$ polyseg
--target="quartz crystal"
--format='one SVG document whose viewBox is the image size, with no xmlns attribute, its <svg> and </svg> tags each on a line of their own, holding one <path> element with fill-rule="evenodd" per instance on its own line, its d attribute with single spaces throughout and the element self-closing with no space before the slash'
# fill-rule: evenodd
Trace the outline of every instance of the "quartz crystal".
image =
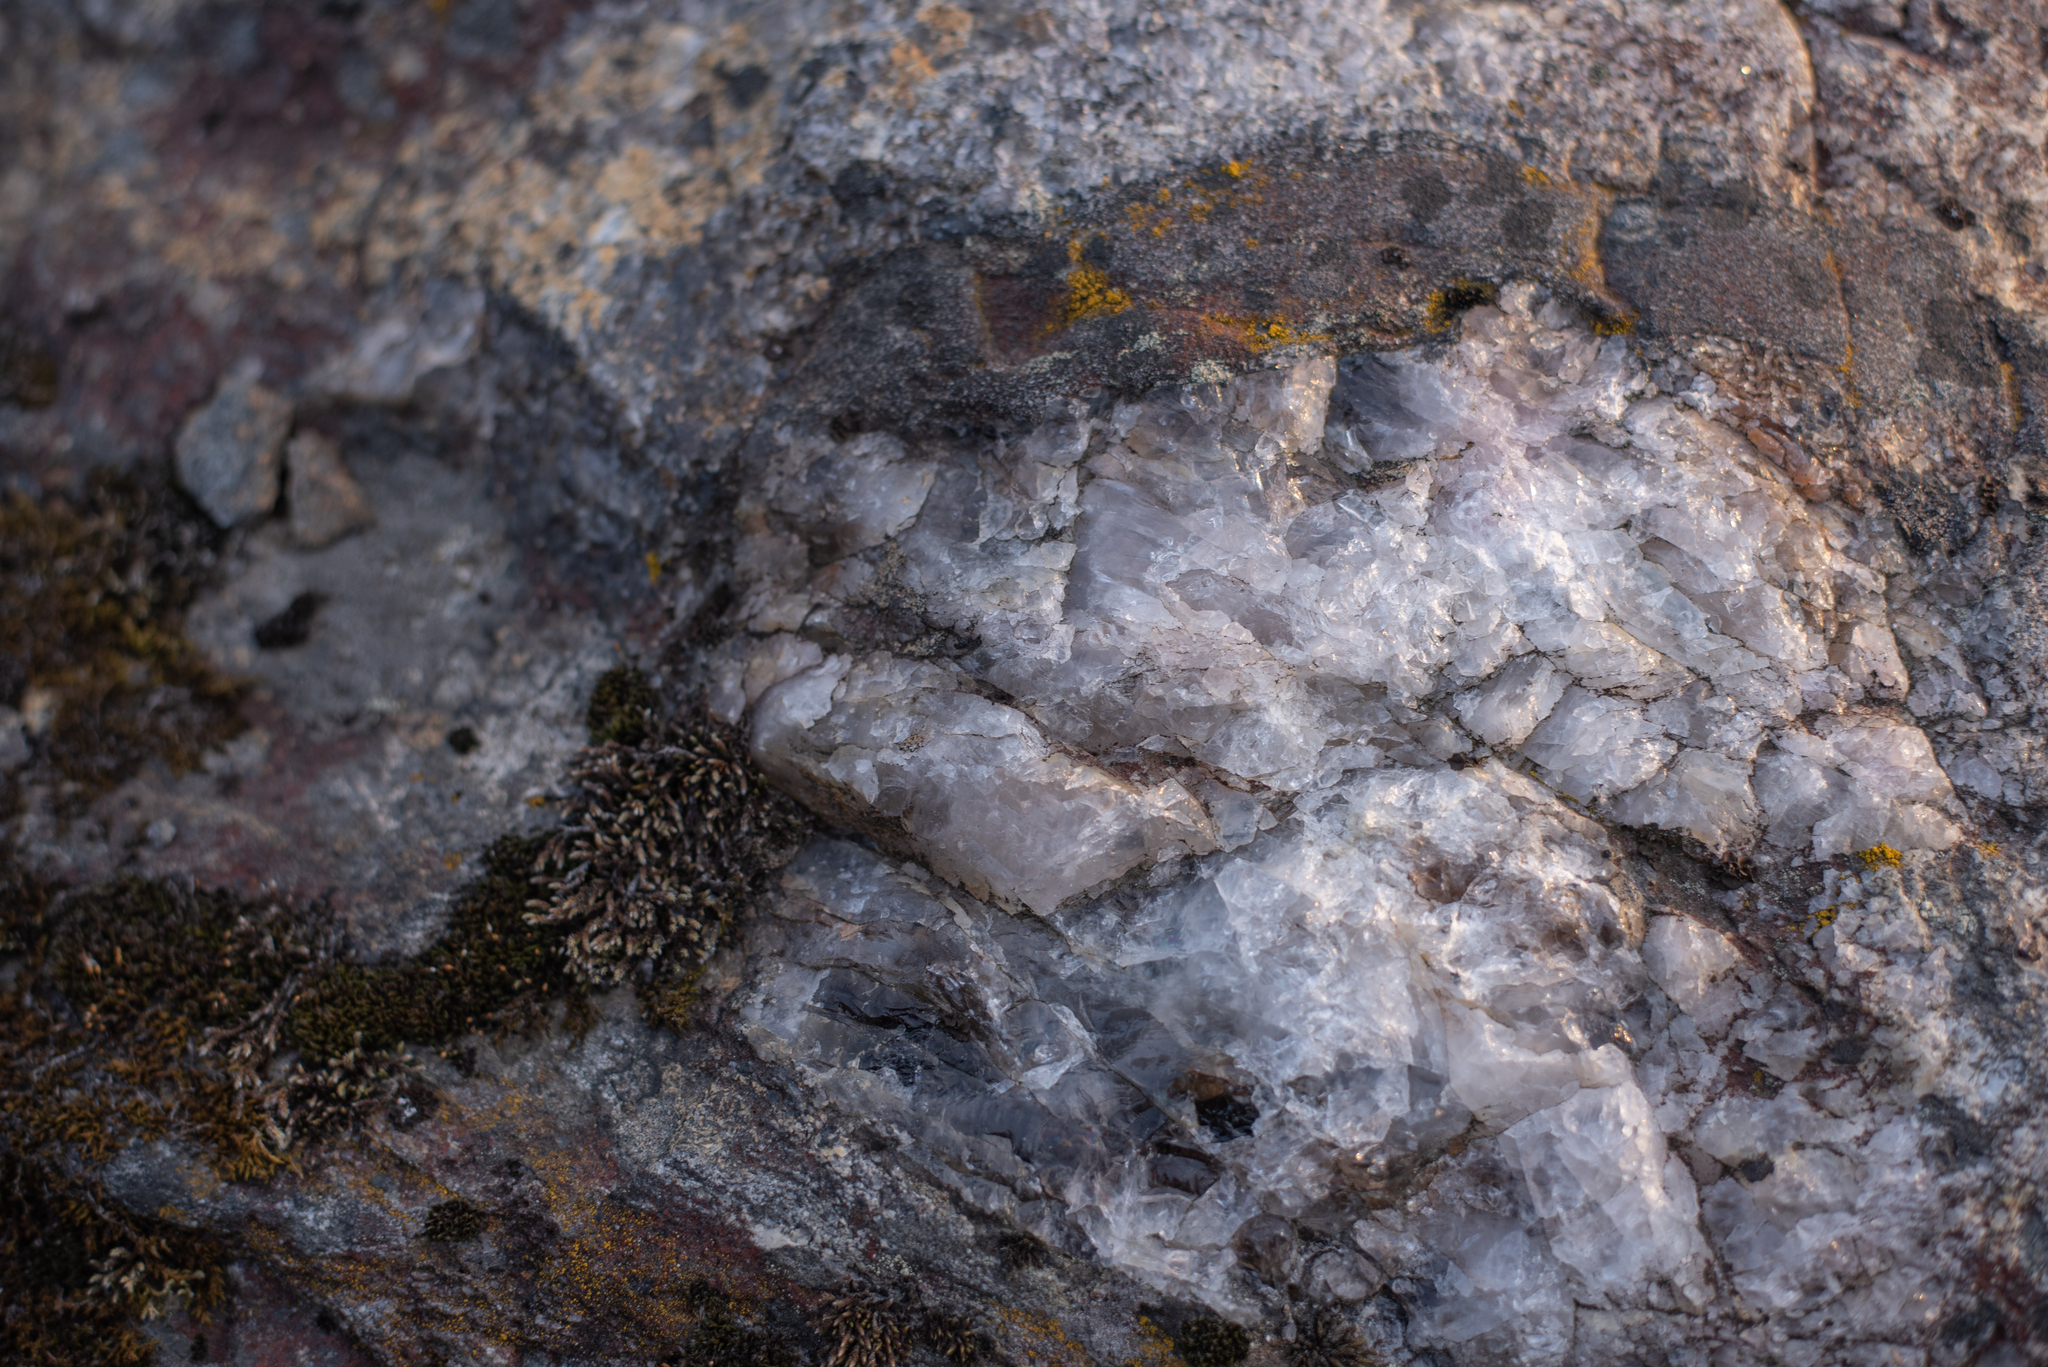
<svg viewBox="0 0 2048 1367">
<path fill-rule="evenodd" d="M 1813 501 L 1702 402 L 1660 391 L 1622 339 L 1600 337 L 1535 287 L 1467 312 L 1458 343 L 1338 362 L 1312 355 L 1220 384 L 1162 389 L 1136 402 L 1060 404 L 1024 439 L 907 446 L 793 431 L 745 510 L 751 609 L 804 634 L 744 637 L 713 666 L 765 769 L 880 847 L 820 841 L 787 872 L 780 908 L 756 933 L 743 1013 L 754 1043 L 897 1137 L 914 1161 L 970 1204 L 1231 1316 L 1250 1317 L 1306 1279 L 1341 1302 L 1407 1277 L 1439 1288 L 1406 1340 L 1525 1363 L 1567 1363 L 1586 1308 L 1653 1317 L 1703 1311 L 1722 1272 L 1758 1311 L 1910 1319 L 1900 1241 L 1933 1240 L 1944 1222 L 1907 1113 L 1861 1092 L 1816 1109 L 1798 1093 L 1722 1080 L 1796 1078 L 1828 1037 L 1808 999 L 1698 918 L 1647 912 L 1617 859 L 1608 824 L 1663 832 L 1720 856 L 1782 860 L 1953 845 L 1949 781 L 1926 734 L 1900 717 L 1909 684 L 1884 597 L 1897 534 L 1884 516 Z M 1881 976 L 1869 932 L 1907 913 L 1846 879 L 1816 942 L 1821 980 L 1848 956 Z M 1940 974 L 1916 977 L 1882 1023 L 1931 1079 L 1963 1046 L 1920 1025 Z M 1924 953 L 1926 938 L 1902 924 L 1882 943 Z M 880 628 L 911 604 L 924 635 Z"/>
</svg>

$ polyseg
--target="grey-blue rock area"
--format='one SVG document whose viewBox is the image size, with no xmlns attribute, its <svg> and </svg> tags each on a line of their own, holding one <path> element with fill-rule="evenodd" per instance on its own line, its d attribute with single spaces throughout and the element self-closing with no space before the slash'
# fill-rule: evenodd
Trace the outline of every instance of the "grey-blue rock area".
<svg viewBox="0 0 2048 1367">
<path fill-rule="evenodd" d="M 410 963 L 440 938 L 507 833 L 544 839 L 578 816 L 592 689 L 637 669 L 653 706 L 801 808 L 803 832 L 671 1001 L 654 967 L 525 1033 L 481 1030 L 412 1055 L 432 1113 L 374 1119 L 264 1180 L 224 1180 L 178 1131 L 91 1161 L 110 1199 L 225 1243 L 236 1279 L 211 1331 L 172 1296 L 156 1361 L 589 1364 L 631 1361 L 893 1367 L 954 1361 L 1280 1367 L 2019 1367 L 2048 1357 L 2048 65 L 2042 0 L 1787 0 L 1098 4 L 29 1 L 0 19 L 0 468 L 21 500 L 74 498 L 109 470 L 170 481 L 214 550 L 181 631 L 243 694 L 237 738 L 82 797 L 45 774 L 54 692 L 0 672 L 9 858 L 66 887 L 139 874 L 317 905 L 350 963 Z M 489 1215 L 480 1236 L 420 1236 L 428 1211 L 458 1199 Z M 631 933 L 705 904 L 631 887 Z M 653 1308 L 698 1287 L 674 1339 Z"/>
</svg>

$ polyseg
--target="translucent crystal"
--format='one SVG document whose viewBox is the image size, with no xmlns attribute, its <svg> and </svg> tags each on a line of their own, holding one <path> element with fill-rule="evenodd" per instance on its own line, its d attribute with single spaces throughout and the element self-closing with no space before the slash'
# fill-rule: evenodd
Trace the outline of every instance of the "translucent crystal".
<svg viewBox="0 0 2048 1367">
<path fill-rule="evenodd" d="M 712 667 L 719 706 L 750 710 L 755 755 L 774 776 L 888 851 L 820 842 L 792 870 L 742 1013 L 759 1048 L 788 1057 L 972 1206 L 1104 1257 L 1164 1290 L 1246 1318 L 1296 1284 L 1343 1302 L 1401 1277 L 1436 1289 L 1406 1329 L 1406 1345 L 1527 1363 L 1570 1363 L 1581 1313 L 1672 1314 L 1708 1304 L 1717 1260 L 1757 1304 L 1799 1308 L 1832 1296 L 1878 1323 L 1881 1276 L 1844 1249 L 1889 1219 L 1842 1177 L 1855 1170 L 1923 1225 L 1941 1216 L 1909 1195 L 1925 1170 L 1891 1115 L 1853 1089 L 1769 1097 L 1772 1080 L 1809 1079 L 1833 1029 L 1785 979 L 1698 918 L 1645 912 L 1601 823 L 1678 831 L 1731 858 L 1939 848 L 1957 840 L 1949 782 L 1925 733 L 1880 707 L 1996 702 L 1928 612 L 1899 619 L 1909 652 L 1948 673 L 1907 673 L 1890 618 L 1907 557 L 1881 513 L 1813 502 L 1714 413 L 1712 392 L 1654 393 L 1624 340 L 1596 338 L 1532 285 L 1468 313 L 1450 350 L 1292 363 L 1220 384 L 1172 387 L 1117 405 L 1056 404 L 1026 437 L 911 447 L 791 433 L 747 525 L 742 591 L 757 628 Z M 1783 972 L 1860 985 L 1893 1055 L 1932 1079 L 1963 1047 L 1938 1024 L 1945 978 L 1922 925 L 1847 882 L 1817 901 Z M 1976 792 L 2012 782 L 1988 740 L 1968 753 Z M 1881 1179 L 1852 1154 L 1888 1143 Z"/>
</svg>

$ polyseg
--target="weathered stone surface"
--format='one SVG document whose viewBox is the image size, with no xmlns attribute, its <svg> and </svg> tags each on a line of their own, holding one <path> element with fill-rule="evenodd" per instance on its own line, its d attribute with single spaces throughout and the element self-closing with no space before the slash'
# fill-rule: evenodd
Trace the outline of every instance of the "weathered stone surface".
<svg viewBox="0 0 2048 1367">
<path fill-rule="evenodd" d="M 290 401 L 258 384 L 260 365 L 244 365 L 231 372 L 205 406 L 193 413 L 180 429 L 175 446 L 178 478 L 217 526 L 228 528 L 267 516 L 278 499 L 282 465 L 281 456 L 292 413 Z"/>
<path fill-rule="evenodd" d="M 805 1317 L 850 1285 L 915 1283 L 986 1314 L 1011 1360 L 1150 1361 L 1196 1309 L 1243 1321 L 1262 1365 L 1327 1307 L 1389 1363 L 1987 1363 L 2041 1361 L 2042 803 L 2044 347 L 2042 6 L 2036 1 L 1508 5 L 1029 6 L 371 4 L 18 5 L 0 16 L 0 356 L 42 358 L 0 389 L 5 474 L 40 488 L 183 451 L 247 356 L 305 433 L 340 443 L 376 524 L 330 544 L 265 526 L 261 445 L 216 440 L 185 482 L 234 537 L 190 634 L 256 685 L 247 737 L 194 775 L 145 774 L 71 821 L 30 791 L 9 835 L 36 867 L 81 882 L 131 871 L 329 895 L 354 954 L 417 950 L 494 834 L 547 825 L 592 680 L 624 651 L 676 702 L 744 725 L 761 764 L 831 824 L 709 978 L 689 1033 L 650 1028 L 622 995 L 591 1029 L 429 1061 L 447 1109 L 418 1128 L 384 1125 L 271 1184 L 219 1183 L 173 1142 L 120 1157 L 118 1196 L 239 1241 L 233 1325 L 271 1324 L 310 1355 L 352 1330 L 374 1360 L 658 1359 L 675 1352 L 688 1274 L 785 1312 L 799 1356 L 823 1359 Z M 475 1245 L 414 1240 L 424 1207 L 454 1191 L 500 1218 Z M 306 592 L 328 596 L 302 646 L 259 651 L 252 629 Z M 1021 1228 L 1060 1251 L 1019 1269 L 995 1252 Z"/>
<path fill-rule="evenodd" d="M 294 540 L 305 549 L 316 550 L 372 525 L 375 519 L 368 500 L 343 463 L 335 443 L 315 432 L 296 434 L 287 444 L 289 523 Z"/>
</svg>

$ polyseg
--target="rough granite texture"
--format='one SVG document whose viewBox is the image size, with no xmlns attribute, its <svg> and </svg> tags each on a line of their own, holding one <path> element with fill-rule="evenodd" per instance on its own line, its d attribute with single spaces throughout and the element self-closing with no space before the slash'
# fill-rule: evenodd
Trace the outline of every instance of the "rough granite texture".
<svg viewBox="0 0 2048 1367">
<path fill-rule="evenodd" d="M 125 1150 L 101 1174 L 116 1199 L 228 1240 L 234 1281 L 208 1361 L 587 1363 L 667 1360 L 687 1327 L 692 1277 L 783 1315 L 792 1353 L 820 1364 L 825 1304 L 857 1286 L 905 1287 L 972 1318 L 1009 1363 L 1163 1363 L 1192 1314 L 1244 1324 L 1258 1366 L 1356 1367 L 1296 1353 L 1316 1312 L 1342 1317 L 1374 1359 L 1401 1364 L 2008 1365 L 2048 1361 L 2044 810 L 2048 805 L 2048 8 L 2038 0 L 964 5 L 23 0 L 0 9 L 0 462 L 15 489 L 67 493 L 100 468 L 172 468 L 228 536 L 185 633 L 250 691 L 242 736 L 183 775 L 150 767 L 79 814 L 28 782 L 7 834 L 31 867 L 75 884 L 133 871 L 328 902 L 349 952 L 370 961 L 418 952 L 498 834 L 549 827 L 596 678 L 629 658 L 669 702 L 742 726 L 761 769 L 818 815 L 819 832 L 704 977 L 687 1029 L 650 1026 L 629 990 L 598 999 L 596 1024 L 424 1056 L 440 1106 L 414 1124 L 383 1120 L 268 1182 L 226 1182 L 177 1140 Z M 0 764 L 35 775 L 39 692 L 0 699 Z M 492 1213 L 473 1242 L 422 1241 L 426 1209 L 459 1196 Z M 190 1361 L 194 1324 L 172 1316 L 158 1361 Z"/>
</svg>

